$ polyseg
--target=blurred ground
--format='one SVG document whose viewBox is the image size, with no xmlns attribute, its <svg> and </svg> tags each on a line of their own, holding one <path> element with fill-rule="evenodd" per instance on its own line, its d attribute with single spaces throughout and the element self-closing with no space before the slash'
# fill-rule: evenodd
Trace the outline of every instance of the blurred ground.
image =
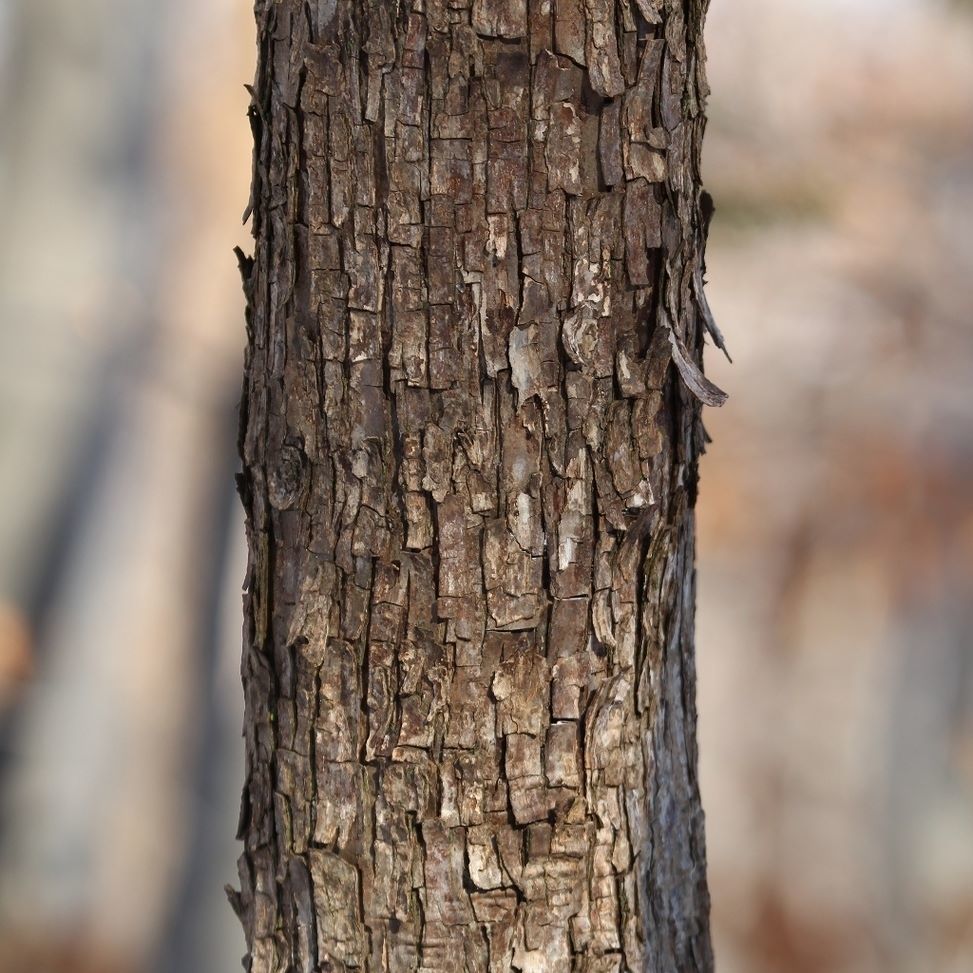
<svg viewBox="0 0 973 973">
<path fill-rule="evenodd" d="M 704 168 L 718 207 L 708 257 L 709 295 L 736 364 L 709 355 L 708 370 L 732 399 L 706 420 L 714 440 L 704 464 L 701 508 L 699 650 L 702 769 L 717 952 L 722 973 L 951 973 L 973 969 L 973 406 L 973 21 L 969 4 L 916 0 L 713 0 L 708 35 L 713 100 Z M 0 574 L 0 973 L 128 973 L 236 969 L 244 944 L 221 890 L 235 875 L 234 825 L 242 768 L 238 666 L 243 543 L 231 479 L 243 328 L 233 244 L 248 244 L 240 221 L 250 174 L 245 82 L 254 61 L 249 3 L 226 0 L 0 0 Z"/>
</svg>

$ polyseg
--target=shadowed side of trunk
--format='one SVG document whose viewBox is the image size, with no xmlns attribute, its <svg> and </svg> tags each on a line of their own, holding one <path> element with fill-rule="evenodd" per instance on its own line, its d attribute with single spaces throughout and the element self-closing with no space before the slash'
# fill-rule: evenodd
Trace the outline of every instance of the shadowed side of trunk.
<svg viewBox="0 0 973 973">
<path fill-rule="evenodd" d="M 723 395 L 698 370 L 703 328 L 712 325 L 702 299 L 703 212 L 698 165 L 703 125 L 702 3 L 665 0 L 321 0 L 258 2 L 260 60 L 252 112 L 256 143 L 253 201 L 256 255 L 243 263 L 250 304 L 242 444 L 250 552 L 244 661 L 248 769 L 241 823 L 241 892 L 231 895 L 246 927 L 252 971 L 528 972 L 709 971 L 708 902 L 696 767 L 693 640 L 693 527 L 700 400 L 719 405 Z"/>
</svg>

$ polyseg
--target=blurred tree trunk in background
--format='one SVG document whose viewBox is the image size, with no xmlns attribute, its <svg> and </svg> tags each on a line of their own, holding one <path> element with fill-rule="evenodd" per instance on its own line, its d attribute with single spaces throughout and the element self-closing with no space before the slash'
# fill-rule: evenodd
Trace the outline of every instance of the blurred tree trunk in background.
<svg viewBox="0 0 973 973">
<path fill-rule="evenodd" d="M 210 956 L 239 954 L 239 931 L 220 892 L 238 851 L 231 840 L 208 840 L 226 777 L 231 815 L 243 769 L 231 738 L 239 728 L 238 693 L 222 695 L 220 603 L 224 572 L 236 590 L 243 568 L 233 560 L 232 436 L 243 340 L 238 280 L 228 254 L 241 235 L 239 216 L 247 182 L 244 72 L 252 19 L 188 0 L 95 0 L 14 0 L 1 18 L 3 131 L 0 140 L 0 200 L 5 232 L 0 243 L 0 390 L 5 416 L 0 437 L 0 967 L 4 971 L 160 973 L 166 970 L 221 968 Z M 34 680 L 10 684 L 11 617 L 28 636 Z"/>
<path fill-rule="evenodd" d="M 701 2 L 485 0 L 391 4 L 379 0 L 257 3 L 260 57 L 252 114 L 256 143 L 253 201 L 256 256 L 242 261 L 251 308 L 242 443 L 250 554 L 245 655 L 247 775 L 241 821 L 241 891 L 231 896 L 245 923 L 252 970 L 539 971 L 710 970 L 704 842 L 696 772 L 693 634 L 696 467 L 703 440 L 698 403 L 724 399 L 697 366 L 709 317 L 701 296 L 707 205 L 698 180 L 705 89 Z"/>
</svg>

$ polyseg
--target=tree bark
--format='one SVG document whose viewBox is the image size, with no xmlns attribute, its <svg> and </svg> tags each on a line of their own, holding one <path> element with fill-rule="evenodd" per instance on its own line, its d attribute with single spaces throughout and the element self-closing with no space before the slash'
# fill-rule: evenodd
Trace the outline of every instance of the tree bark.
<svg viewBox="0 0 973 973">
<path fill-rule="evenodd" d="M 247 932 L 250 970 L 423 972 L 702 971 L 712 969 L 695 736 L 693 513 L 702 430 L 698 404 L 724 398 L 698 368 L 705 327 L 719 340 L 701 293 L 707 200 L 698 176 L 704 100 L 703 0 L 258 0 L 259 65 L 251 115 L 256 141 L 252 205 L 256 256 L 242 259 L 249 300 L 249 349 L 242 419 L 243 493 L 250 545 L 244 662 L 248 770 L 241 817 L 241 892 L 230 893 Z"/>
</svg>

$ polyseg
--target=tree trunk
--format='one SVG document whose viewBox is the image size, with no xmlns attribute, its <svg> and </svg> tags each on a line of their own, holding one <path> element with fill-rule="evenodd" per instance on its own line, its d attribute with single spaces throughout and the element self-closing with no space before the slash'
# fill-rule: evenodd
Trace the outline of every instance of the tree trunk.
<svg viewBox="0 0 973 973">
<path fill-rule="evenodd" d="M 693 509 L 702 432 L 698 402 L 723 399 L 696 365 L 710 320 L 701 292 L 707 203 L 698 178 L 704 96 L 701 0 L 258 0 L 260 63 L 251 115 L 256 138 L 253 198 L 255 257 L 242 260 L 250 302 L 248 363 L 242 422 L 243 477 L 250 546 L 244 664 L 248 769 L 241 820 L 241 892 L 231 894 L 245 925 L 252 971 L 528 972 L 705 971 L 712 967 L 695 736 Z"/>
</svg>

